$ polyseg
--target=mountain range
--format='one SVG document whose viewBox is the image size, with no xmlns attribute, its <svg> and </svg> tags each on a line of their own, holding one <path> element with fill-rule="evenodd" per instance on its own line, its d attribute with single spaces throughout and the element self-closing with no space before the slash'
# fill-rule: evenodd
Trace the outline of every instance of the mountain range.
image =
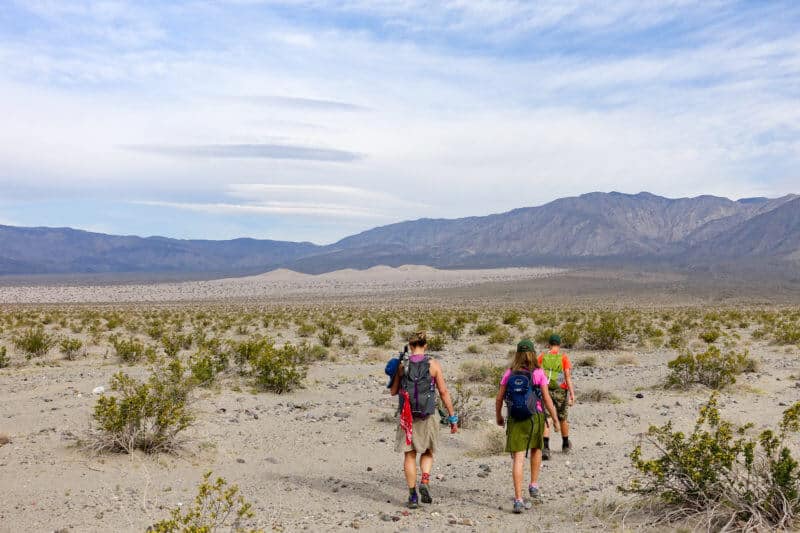
<svg viewBox="0 0 800 533">
<path fill-rule="evenodd" d="M 718 265 L 775 265 L 792 270 L 800 269 L 800 195 L 788 195 L 777 199 L 751 198 L 736 201 L 714 196 L 671 199 L 647 193 L 631 194 L 595 192 L 493 215 L 451 219 L 422 219 L 381 226 L 343 239 L 331 245 L 248 239 L 220 241 L 108 235 L 66 228 L 25 228 L 0 225 L 0 274 L 145 273 L 166 272 L 244 274 L 287 268 L 308 273 L 320 273 L 345 268 L 365 268 L 377 265 L 420 264 L 443 268 L 479 268 L 547 264 L 574 265 L 596 263 L 622 265 L 653 264 L 679 268 L 708 268 Z"/>
</svg>

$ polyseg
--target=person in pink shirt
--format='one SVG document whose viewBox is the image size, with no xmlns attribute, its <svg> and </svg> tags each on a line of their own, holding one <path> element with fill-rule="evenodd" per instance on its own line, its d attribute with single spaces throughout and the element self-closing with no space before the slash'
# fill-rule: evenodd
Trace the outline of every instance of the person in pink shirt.
<svg viewBox="0 0 800 533">
<path fill-rule="evenodd" d="M 522 496 L 522 484 L 525 457 L 531 449 L 531 481 L 529 485 L 529 495 L 533 498 L 539 497 L 538 476 L 542 461 L 543 435 L 545 427 L 545 408 L 549 412 L 555 422 L 554 427 L 558 432 L 558 416 L 548 390 L 549 380 L 539 366 L 533 341 L 525 339 L 518 343 L 516 352 L 510 368 L 506 370 L 501 379 L 500 386 L 496 399 L 496 421 L 499 426 L 506 426 L 506 451 L 512 454 L 512 476 L 514 487 L 514 513 L 521 513 L 524 508 Z M 502 416 L 502 406 L 505 401 L 507 408 L 507 419 Z"/>
</svg>

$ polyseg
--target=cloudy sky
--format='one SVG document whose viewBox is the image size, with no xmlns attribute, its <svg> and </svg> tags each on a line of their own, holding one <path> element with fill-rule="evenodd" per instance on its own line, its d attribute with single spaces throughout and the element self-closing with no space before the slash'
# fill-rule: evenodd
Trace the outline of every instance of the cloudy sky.
<svg viewBox="0 0 800 533">
<path fill-rule="evenodd" d="M 218 239 L 245 236 L 327 243 L 364 229 L 405 219 L 489 214 L 592 191 L 651 192 L 673 197 L 713 194 L 735 198 L 800 192 L 800 1 L 499 0 L 253 0 L 201 1 L 0 0 L 0 224 L 68 226 L 113 233 Z"/>
</svg>

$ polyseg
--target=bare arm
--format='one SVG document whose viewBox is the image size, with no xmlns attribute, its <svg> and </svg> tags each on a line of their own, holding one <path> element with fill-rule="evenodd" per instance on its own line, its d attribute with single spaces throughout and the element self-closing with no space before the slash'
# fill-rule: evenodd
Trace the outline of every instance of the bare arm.
<svg viewBox="0 0 800 533">
<path fill-rule="evenodd" d="M 501 385 L 496 398 L 495 408 L 496 412 L 496 421 L 499 426 L 503 426 L 505 421 L 502 412 L 502 407 L 506 393 L 507 385 Z"/>
<path fill-rule="evenodd" d="M 573 405 L 575 401 L 575 397 L 573 385 L 571 377 L 571 369 L 567 369 L 564 373 L 565 373 L 565 378 L 568 388 L 568 399 L 569 405 Z"/>
<path fill-rule="evenodd" d="M 556 409 L 553 403 L 547 386 L 541 387 L 543 400 L 546 408 L 550 414 L 553 422 L 553 427 L 554 431 L 558 432 L 559 430 L 560 424 Z"/>
<path fill-rule="evenodd" d="M 451 398 L 444 379 L 441 367 L 437 361 L 433 360 L 430 363 L 430 368 L 432 376 L 434 377 L 435 383 L 441 399 L 447 411 L 449 416 L 453 416 L 455 413 Z"/>
<path fill-rule="evenodd" d="M 397 395 L 399 391 L 401 378 L 403 374 L 403 365 L 401 364 L 398 369 L 393 379 L 391 387 L 390 392 L 392 396 Z"/>
</svg>

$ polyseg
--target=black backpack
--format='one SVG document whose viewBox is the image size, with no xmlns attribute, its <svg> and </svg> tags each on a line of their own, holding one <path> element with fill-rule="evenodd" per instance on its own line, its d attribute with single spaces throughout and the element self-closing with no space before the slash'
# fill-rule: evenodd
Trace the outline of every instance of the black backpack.
<svg viewBox="0 0 800 533">
<path fill-rule="evenodd" d="M 427 355 L 422 361 L 417 362 L 413 362 L 408 359 L 403 360 L 404 372 L 401 379 L 401 388 L 407 392 L 409 396 L 411 412 L 415 419 L 421 419 L 426 418 L 436 411 L 435 383 L 430 373 L 430 360 Z M 400 405 L 401 411 L 403 406 L 403 399 L 401 395 L 401 401 Z"/>
</svg>

